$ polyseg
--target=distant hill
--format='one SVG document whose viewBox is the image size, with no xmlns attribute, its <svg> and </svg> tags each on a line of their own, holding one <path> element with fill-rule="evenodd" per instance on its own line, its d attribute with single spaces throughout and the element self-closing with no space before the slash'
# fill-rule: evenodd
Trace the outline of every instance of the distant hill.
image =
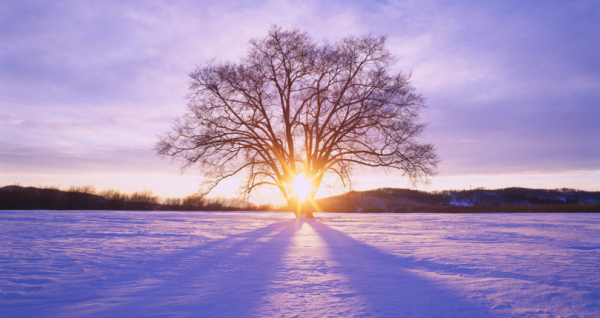
<svg viewBox="0 0 600 318">
<path fill-rule="evenodd" d="M 65 191 L 54 188 L 23 187 L 15 185 L 11 185 L 0 188 L 0 210 L 138 210 L 142 211 L 155 210 L 195 211 L 232 210 L 260 210 L 266 208 L 252 205 L 240 200 L 230 199 L 205 199 L 203 195 L 193 194 L 183 198 L 168 198 L 162 202 L 150 191 L 141 191 L 130 194 L 122 193 L 117 190 L 107 190 L 97 193 L 92 186 L 73 187 Z"/>
<path fill-rule="evenodd" d="M 36 209 L 49 210 L 153 210 L 162 205 L 158 204 L 158 198 L 146 192 L 135 193 L 132 195 L 122 194 L 117 191 L 110 191 L 111 196 L 106 197 L 93 193 L 86 193 L 91 187 L 85 187 L 75 188 L 65 191 L 54 188 L 21 187 L 21 186 L 12 185 L 0 188 L 0 209 L 7 210 L 38 210 Z"/>
<path fill-rule="evenodd" d="M 450 190 L 429 192 L 407 189 L 387 188 L 365 191 L 354 191 L 340 195 L 316 200 L 322 212 L 393 212 L 397 213 L 418 212 L 461 213 L 494 212 L 600 212 L 600 192 L 593 192 L 570 189 L 557 189 L 553 190 L 520 188 L 459 190 Z M 193 195 L 182 199 L 170 198 L 161 203 L 157 197 L 148 192 L 137 192 L 130 195 L 111 190 L 98 194 L 86 188 L 76 188 L 65 191 L 54 188 L 40 188 L 11 185 L 0 188 L 0 210 L 148 210 L 208 211 L 215 210 L 286 210 L 286 207 L 274 209 L 269 206 L 257 206 L 239 201 L 212 202 L 199 195 Z"/>
<path fill-rule="evenodd" d="M 316 201 L 322 211 L 343 212 L 600 212 L 600 192 L 591 192 L 572 189 L 557 189 L 553 190 L 520 188 L 513 187 L 502 189 L 489 189 L 479 188 L 472 190 L 449 190 L 428 192 L 408 189 L 386 188 L 357 192 L 351 192 L 341 195 L 320 199 Z"/>
<path fill-rule="evenodd" d="M 70 210 L 73 209 L 94 209 L 100 205 L 106 200 L 103 197 L 93 194 L 78 192 L 70 192 L 52 188 L 21 187 L 21 186 L 12 185 L 0 188 L 0 209 L 21 209 L 25 210 L 30 209 Z"/>
</svg>

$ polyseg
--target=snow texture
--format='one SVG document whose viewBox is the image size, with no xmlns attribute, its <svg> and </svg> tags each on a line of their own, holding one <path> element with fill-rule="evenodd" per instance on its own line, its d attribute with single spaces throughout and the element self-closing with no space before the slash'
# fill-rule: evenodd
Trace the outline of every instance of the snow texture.
<svg viewBox="0 0 600 318">
<path fill-rule="evenodd" d="M 319 214 L 315 220 L 294 220 L 292 213 L 237 212 L 233 213 L 78 211 L 0 211 L 0 317 L 279 317 L 600 317 L 600 214 Z"/>
</svg>

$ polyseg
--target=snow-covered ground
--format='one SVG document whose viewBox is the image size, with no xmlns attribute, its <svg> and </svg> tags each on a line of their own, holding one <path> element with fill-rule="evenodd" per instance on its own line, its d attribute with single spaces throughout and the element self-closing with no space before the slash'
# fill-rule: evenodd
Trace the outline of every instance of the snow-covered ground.
<svg viewBox="0 0 600 318">
<path fill-rule="evenodd" d="M 427 214 L 320 214 L 313 220 L 295 220 L 291 213 L 243 213 L 68 211 L 0 211 L 0 317 L 130 317 L 176 316 L 191 317 L 296 317 L 348 316 L 369 317 L 600 317 L 600 214 L 471 214 L 467 215 Z"/>
</svg>

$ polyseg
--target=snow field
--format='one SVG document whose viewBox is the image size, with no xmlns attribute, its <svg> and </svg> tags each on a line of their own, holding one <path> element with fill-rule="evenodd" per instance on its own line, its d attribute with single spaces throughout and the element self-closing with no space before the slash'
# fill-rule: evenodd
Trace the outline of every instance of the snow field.
<svg viewBox="0 0 600 318">
<path fill-rule="evenodd" d="M 294 220 L 292 213 L 226 212 L 15 211 L 0 211 L 0 317 L 123 317 L 127 316 L 152 317 L 172 316 L 189 317 L 541 317 L 600 317 L 600 214 L 350 214 L 318 213 L 315 220 Z"/>
</svg>

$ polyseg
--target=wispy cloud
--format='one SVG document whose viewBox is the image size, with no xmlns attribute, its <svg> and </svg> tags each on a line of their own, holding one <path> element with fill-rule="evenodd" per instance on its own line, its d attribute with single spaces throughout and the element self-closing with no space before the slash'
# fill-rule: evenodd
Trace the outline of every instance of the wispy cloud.
<svg viewBox="0 0 600 318">
<path fill-rule="evenodd" d="M 429 123 L 426 138 L 437 145 L 442 159 L 441 168 L 444 174 L 495 173 L 555 173 L 559 171 L 600 169 L 600 106 L 600 27 L 600 4 L 596 1 L 510 1 L 492 2 L 470 1 L 239 1 L 221 3 L 210 1 L 114 1 L 92 2 L 70 1 L 7 1 L 0 4 L 0 116 L 0 163 L 14 171 L 64 171 L 79 166 L 78 171 L 143 170 L 150 172 L 169 164 L 153 156 L 151 149 L 157 134 L 168 129 L 170 120 L 184 111 L 188 82 L 186 74 L 207 59 L 235 60 L 245 54 L 249 38 L 264 36 L 271 24 L 302 28 L 318 39 L 366 34 L 387 35 L 389 47 L 399 58 L 398 69 L 413 71 L 413 84 L 429 101 L 422 118 Z"/>
</svg>

